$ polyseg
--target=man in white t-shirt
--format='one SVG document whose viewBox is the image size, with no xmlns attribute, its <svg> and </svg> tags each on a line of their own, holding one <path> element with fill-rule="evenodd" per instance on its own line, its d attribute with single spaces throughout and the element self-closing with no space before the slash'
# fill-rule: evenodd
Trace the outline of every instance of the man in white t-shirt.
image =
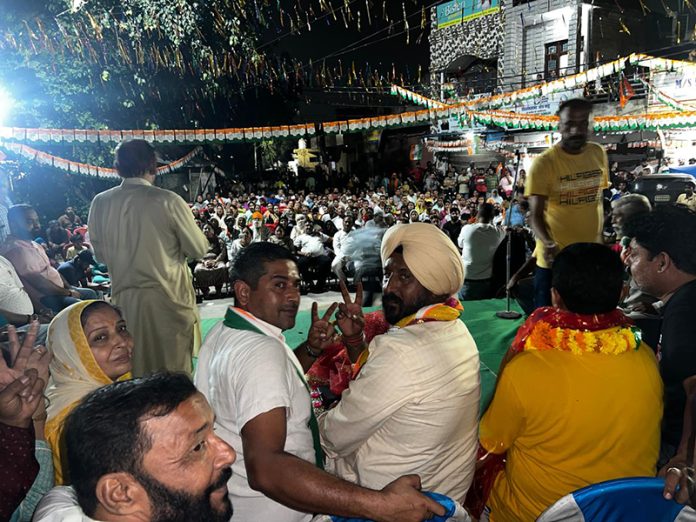
<svg viewBox="0 0 696 522">
<path fill-rule="evenodd" d="M 346 280 L 345 270 L 345 266 L 350 260 L 350 258 L 344 251 L 347 236 L 352 231 L 354 222 L 352 215 L 346 215 L 343 220 L 343 225 L 342 229 L 336 232 L 333 237 L 333 249 L 335 256 L 332 262 L 331 267 L 332 272 L 338 276 L 340 280 Z"/>
<path fill-rule="evenodd" d="M 300 275 L 294 258 L 284 247 L 270 243 L 254 243 L 242 252 L 235 262 L 232 275 L 236 306 L 228 309 L 225 320 L 214 327 L 201 348 L 195 384 L 209 401 L 216 415 L 215 432 L 236 448 L 238 455 L 228 487 L 234 508 L 233 521 L 276 522 L 308 522 L 317 513 L 399 522 L 424 520 L 432 513 L 443 514 L 444 510 L 417 492 L 420 480 L 414 475 L 399 478 L 380 491 L 366 489 L 342 480 L 323 471 L 323 454 L 304 373 L 319 355 L 305 343 L 293 353 L 286 343 L 282 332 L 294 326 L 300 299 Z M 336 306 L 332 306 L 325 316 L 327 320 Z"/>
<path fill-rule="evenodd" d="M 13 266 L 6 258 L 0 256 L 0 310 L 3 315 L 8 312 L 13 316 L 23 316 L 16 319 L 24 318 L 23 324 L 29 323 L 34 312 L 34 308 L 31 300 Z M 16 322 L 7 317 L 8 321 L 14 324 Z"/>
<path fill-rule="evenodd" d="M 5 258 L 0 255 L 0 316 L 8 323 L 17 326 L 19 332 L 27 331 L 32 320 L 38 318 L 41 323 L 35 342 L 36 346 L 45 342 L 48 325 L 54 315 L 48 310 L 41 310 L 38 316 L 34 316 L 34 306 L 19 277 L 13 265 Z"/>
<path fill-rule="evenodd" d="M 477 223 L 466 225 L 461 229 L 458 241 L 458 245 L 462 251 L 462 259 L 466 268 L 466 278 L 459 294 L 460 300 L 475 300 L 491 298 L 493 290 L 491 284 L 493 261 L 496 250 L 505 237 L 505 230 L 492 224 L 495 214 L 494 206 L 489 203 L 483 203 L 479 208 L 477 215 Z"/>
</svg>

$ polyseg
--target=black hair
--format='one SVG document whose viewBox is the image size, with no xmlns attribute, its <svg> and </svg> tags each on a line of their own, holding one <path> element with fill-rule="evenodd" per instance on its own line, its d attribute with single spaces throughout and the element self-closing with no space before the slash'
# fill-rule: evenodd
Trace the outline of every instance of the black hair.
<svg viewBox="0 0 696 522">
<path fill-rule="evenodd" d="M 588 100 L 581 98 L 575 98 L 566 100 L 561 103 L 557 111 L 557 115 L 560 115 L 566 108 L 570 109 L 583 110 L 588 112 L 592 112 L 592 103 Z"/>
<path fill-rule="evenodd" d="M 262 242 L 253 243 L 242 250 L 236 258 L 231 271 L 231 279 L 233 283 L 239 279 L 249 285 L 252 289 L 256 288 L 260 279 L 266 272 L 266 263 L 281 260 L 287 260 L 297 262 L 295 257 L 283 246 L 264 241 Z"/>
<path fill-rule="evenodd" d="M 34 207 L 30 205 L 26 204 L 15 204 L 10 207 L 7 214 L 8 222 L 11 223 L 16 223 L 19 219 L 23 218 L 25 214 L 31 211 L 35 211 Z"/>
<path fill-rule="evenodd" d="M 118 173 L 123 178 L 131 178 L 140 177 L 151 172 L 156 163 L 156 155 L 154 147 L 147 141 L 140 139 L 134 139 L 121 142 L 115 149 L 115 155 L 114 166 Z"/>
<path fill-rule="evenodd" d="M 696 213 L 683 206 L 660 205 L 651 212 L 640 213 L 630 218 L 623 227 L 624 234 L 628 237 L 633 239 L 650 253 L 651 258 L 663 252 L 667 254 L 678 269 L 689 274 L 696 275 L 696 250 L 694 246 L 696 242 Z"/>
<path fill-rule="evenodd" d="M 160 372 L 144 378 L 113 383 L 98 389 L 84 397 L 67 418 L 64 435 L 70 482 L 75 489 L 80 506 L 87 516 L 93 517 L 97 506 L 96 487 L 100 478 L 111 473 L 125 472 L 137 477 L 142 471 L 142 460 L 153 444 L 151 437 L 143 428 L 142 423 L 150 418 L 166 416 L 176 409 L 179 405 L 193 396 L 197 391 L 190 378 L 182 373 Z"/>
<path fill-rule="evenodd" d="M 569 311 L 581 314 L 600 314 L 610 312 L 616 308 L 619 302 L 623 286 L 624 267 L 618 254 L 606 246 L 594 243 L 575 243 L 563 249 L 555 258 L 552 267 L 552 287 L 556 289 Z"/>
<path fill-rule="evenodd" d="M 482 203 L 478 210 L 477 217 L 485 223 L 490 223 L 495 216 L 495 208 L 492 204 L 488 203 Z"/>
</svg>

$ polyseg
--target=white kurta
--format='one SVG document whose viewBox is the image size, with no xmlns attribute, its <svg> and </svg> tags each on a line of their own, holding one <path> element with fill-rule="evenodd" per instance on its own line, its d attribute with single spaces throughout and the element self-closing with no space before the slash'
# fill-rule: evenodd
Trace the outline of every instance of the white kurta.
<svg viewBox="0 0 696 522">
<path fill-rule="evenodd" d="M 319 418 L 323 446 L 335 472 L 343 478 L 373 489 L 380 489 L 401 475 L 413 473 L 420 475 L 423 489 L 445 494 L 462 503 L 472 480 L 478 441 L 478 419 L 480 390 L 479 355 L 475 342 L 463 322 L 456 320 L 445 322 L 428 322 L 390 331 L 373 339 L 369 347 L 369 358 L 336 407 Z"/>
<path fill-rule="evenodd" d="M 66 486 L 58 486 L 49 491 L 40 501 L 34 513 L 32 520 L 35 522 L 99 522 L 84 514 L 78 502 L 76 493 L 72 487 Z"/>
<path fill-rule="evenodd" d="M 309 522 L 311 515 L 299 512 L 278 503 L 248 485 L 242 442 L 241 431 L 246 423 L 260 415 L 277 408 L 285 408 L 287 421 L 286 430 L 285 451 L 313 464 L 315 457 L 312 435 L 308 426 L 311 413 L 311 403 L 307 389 L 300 376 L 302 370 L 295 356 L 285 342 L 281 330 L 250 315 L 245 315 L 246 319 L 265 334 L 228 328 L 221 322 L 212 329 L 201 348 L 195 379 L 196 388 L 206 396 L 216 416 L 215 425 L 216 433 L 236 450 L 237 458 L 232 466 L 233 474 L 228 483 L 229 496 L 234 508 L 232 522 Z"/>
<path fill-rule="evenodd" d="M 191 357 L 194 349 L 200 341 L 200 328 L 190 270 L 186 263 L 186 258 L 201 259 L 207 251 L 208 243 L 202 232 L 196 225 L 190 210 L 182 198 L 173 192 L 155 187 L 143 178 L 128 178 L 120 185 L 97 195 L 91 205 L 89 216 L 90 239 L 97 259 L 107 265 L 111 276 L 113 302 L 122 309 L 135 342 L 133 357 L 133 375 L 138 376 L 160 369 L 191 372 Z"/>
</svg>

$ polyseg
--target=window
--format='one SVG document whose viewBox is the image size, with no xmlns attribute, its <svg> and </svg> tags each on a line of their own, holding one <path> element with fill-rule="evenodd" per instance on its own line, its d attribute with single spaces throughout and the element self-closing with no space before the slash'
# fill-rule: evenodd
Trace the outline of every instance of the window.
<svg viewBox="0 0 696 522">
<path fill-rule="evenodd" d="M 545 65 L 544 74 L 546 80 L 552 80 L 560 77 L 566 74 L 566 70 L 568 65 L 568 41 L 566 40 L 546 44 L 545 49 Z"/>
</svg>

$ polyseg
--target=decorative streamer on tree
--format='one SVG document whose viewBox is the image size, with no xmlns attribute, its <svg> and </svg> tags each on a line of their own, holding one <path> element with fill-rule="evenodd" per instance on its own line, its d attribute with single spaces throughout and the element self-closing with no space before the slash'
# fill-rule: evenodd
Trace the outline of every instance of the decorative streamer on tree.
<svg viewBox="0 0 696 522">
<path fill-rule="evenodd" d="M 406 9 L 405 2 L 402 2 L 402 8 L 404 20 L 404 29 L 406 33 L 406 44 L 409 45 L 410 41 L 410 33 L 407 14 Z"/>
<path fill-rule="evenodd" d="M 631 34 L 630 30 L 629 29 L 625 24 L 621 18 L 619 20 L 619 24 L 621 27 L 620 33 L 621 32 L 623 32 L 630 36 Z"/>
</svg>

